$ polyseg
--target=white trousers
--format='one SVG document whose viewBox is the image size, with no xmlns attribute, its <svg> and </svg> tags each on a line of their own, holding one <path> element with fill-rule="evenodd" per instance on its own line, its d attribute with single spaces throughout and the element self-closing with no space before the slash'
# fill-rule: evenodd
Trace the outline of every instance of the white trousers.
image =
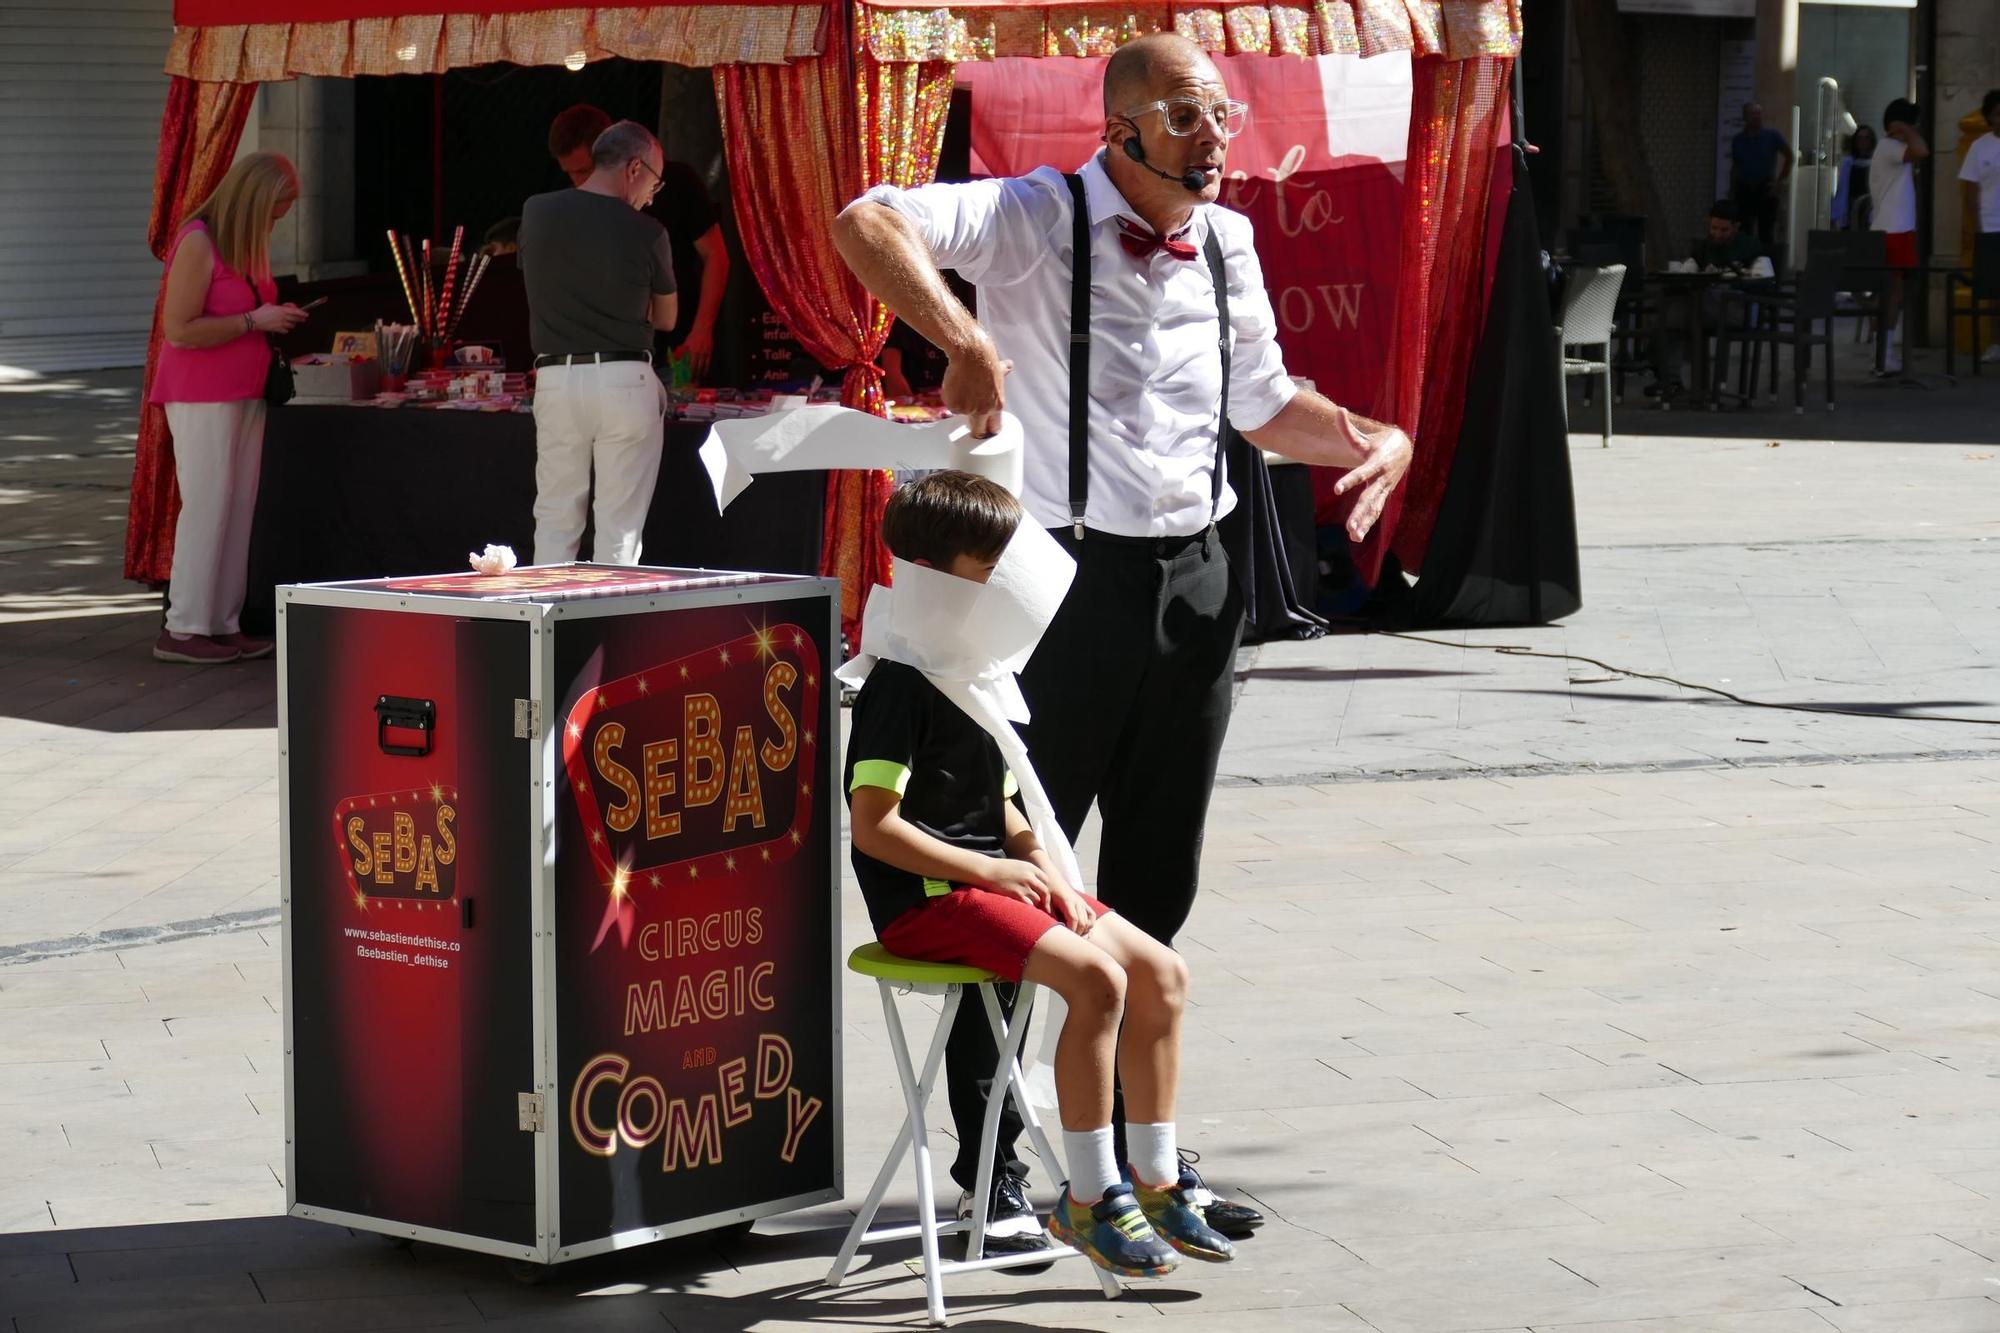
<svg viewBox="0 0 2000 1333">
<path fill-rule="evenodd" d="M 182 506 L 176 528 L 165 627 L 174 634 L 211 636 L 237 633 L 246 590 L 248 553 L 260 472 L 266 405 L 261 399 L 214 403 L 168 403 L 164 409 L 171 434 Z"/>
<path fill-rule="evenodd" d="M 537 442 L 534 564 L 552 564 L 576 560 L 587 511 L 594 517 L 593 560 L 608 564 L 636 564 L 640 558 L 642 533 L 659 470 L 664 431 L 665 391 L 649 362 L 633 361 L 548 366 L 537 372 L 534 408 Z M 595 506 L 590 506 L 593 465 L 595 469 Z"/>
</svg>

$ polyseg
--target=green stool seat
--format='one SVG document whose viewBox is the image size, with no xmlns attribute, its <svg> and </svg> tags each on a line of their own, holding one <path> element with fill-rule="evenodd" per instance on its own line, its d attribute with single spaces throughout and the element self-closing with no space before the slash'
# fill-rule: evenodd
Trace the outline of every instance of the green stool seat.
<svg viewBox="0 0 2000 1333">
<path fill-rule="evenodd" d="M 996 980 L 995 974 L 989 970 L 968 965 L 908 959 L 894 954 L 878 942 L 870 942 L 854 949 L 849 956 L 847 965 L 853 972 L 885 981 L 939 985 L 978 985 Z"/>
</svg>

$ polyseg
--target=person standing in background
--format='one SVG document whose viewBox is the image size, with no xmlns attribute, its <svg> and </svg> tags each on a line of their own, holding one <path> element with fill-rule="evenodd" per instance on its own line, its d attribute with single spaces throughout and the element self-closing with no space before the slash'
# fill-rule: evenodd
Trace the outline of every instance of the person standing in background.
<svg viewBox="0 0 2000 1333">
<path fill-rule="evenodd" d="M 1868 178 L 1873 154 L 1879 142 L 1876 132 L 1869 125 L 1861 125 L 1848 137 L 1847 151 L 1839 163 L 1830 217 L 1832 226 L 1837 229 L 1868 230 L 1872 211 L 1872 202 Z"/>
<path fill-rule="evenodd" d="M 1768 251 L 1774 242 L 1779 188 L 1792 171 L 1793 151 L 1779 132 L 1764 126 L 1762 107 L 1752 101 L 1743 107 L 1743 130 L 1733 137 L 1731 148 L 1731 191 L 1744 227 L 1753 229 L 1758 240 Z"/>
<path fill-rule="evenodd" d="M 175 663 L 212 664 L 270 656 L 274 644 L 240 634 L 239 620 L 247 583 L 247 564 L 267 406 L 262 395 L 272 359 L 267 335 L 287 333 L 307 317 L 297 305 L 276 305 L 268 241 L 275 222 L 289 211 L 299 194 L 298 175 L 289 160 L 274 152 L 252 152 L 237 160 L 214 191 L 185 222 L 171 244 L 162 315 L 163 341 L 150 398 L 163 407 L 171 434 L 181 508 L 176 527 L 164 629 L 152 649 L 155 659 Z"/>
<path fill-rule="evenodd" d="M 1905 295 L 1905 270 L 1914 269 L 1920 262 L 1917 241 L 1917 206 L 1913 164 L 1930 156 L 1930 147 L 1917 128 L 1919 112 L 1914 103 L 1898 97 L 1884 111 L 1884 137 L 1871 159 L 1870 192 L 1874 205 L 1871 228 L 1885 233 L 1886 262 L 1892 269 L 1885 321 L 1887 326 L 1884 374 L 1900 374 L 1903 368 L 1901 318 Z"/>
<path fill-rule="evenodd" d="M 587 511 L 595 517 L 593 557 L 598 563 L 637 564 L 663 446 L 664 391 L 650 363 L 654 333 L 673 327 L 679 310 L 671 250 L 662 224 L 642 211 L 660 186 L 661 148 L 649 130 L 627 120 L 604 130 L 592 148 L 594 168 L 579 186 L 534 196 L 524 204 L 517 255 L 526 285 L 535 362 L 536 482 L 534 564 L 564 563 L 576 558 Z M 590 504 L 594 468 L 596 497 Z"/>
<path fill-rule="evenodd" d="M 1973 141 L 1966 152 L 1958 174 L 1968 207 L 1977 221 L 1976 230 L 1979 235 L 2000 234 L 2000 89 L 1988 90 L 1982 101 L 1981 111 L 1989 131 Z M 1987 363 L 2000 362 L 2000 340 L 1986 347 L 1982 360 Z"/>
<path fill-rule="evenodd" d="M 730 263 L 727 244 L 701 177 L 685 163 L 665 159 L 661 168 L 661 188 L 645 210 L 665 227 L 672 246 L 674 267 L 681 290 L 697 293 L 694 302 L 682 302 L 675 326 L 660 338 L 662 353 L 685 357 L 697 382 L 707 379 L 713 365 L 716 326 L 727 287 Z M 609 114 L 590 104 L 578 103 L 561 112 L 550 125 L 548 145 L 551 156 L 577 186 L 591 175 L 591 147 L 611 122 Z"/>
</svg>

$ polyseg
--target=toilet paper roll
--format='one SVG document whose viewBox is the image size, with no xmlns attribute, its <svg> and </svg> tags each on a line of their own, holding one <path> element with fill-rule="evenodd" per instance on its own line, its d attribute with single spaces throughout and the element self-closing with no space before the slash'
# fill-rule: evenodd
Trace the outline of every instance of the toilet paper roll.
<svg viewBox="0 0 2000 1333">
<path fill-rule="evenodd" d="M 762 417 L 715 422 L 699 453 L 716 493 L 718 510 L 725 510 L 761 473 L 832 469 L 932 469 L 955 468 L 989 478 L 1019 496 L 1023 482 L 1023 431 L 1018 418 L 1003 414 L 1001 430 L 991 438 L 975 438 L 963 417 L 924 424 L 899 424 L 851 408 L 823 405 L 768 413 Z"/>
</svg>

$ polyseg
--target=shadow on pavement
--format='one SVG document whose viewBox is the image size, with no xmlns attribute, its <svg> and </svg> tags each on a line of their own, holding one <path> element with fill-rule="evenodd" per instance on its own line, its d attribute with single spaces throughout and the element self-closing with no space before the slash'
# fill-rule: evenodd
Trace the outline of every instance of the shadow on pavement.
<svg viewBox="0 0 2000 1333">
<path fill-rule="evenodd" d="M 869 1330 L 926 1324 L 923 1289 L 912 1265 L 915 1247 L 882 1247 L 837 1290 L 818 1281 L 842 1238 L 839 1229 L 686 1237 L 545 1269 L 281 1216 L 0 1235 L 0 1323 L 24 1333 L 165 1333 L 284 1329 L 286 1333 L 486 1324 L 509 1329 L 672 1329 L 687 1333 L 745 1333 L 783 1322 Z M 1071 1260 L 1048 1274 L 1023 1278 L 1004 1296 L 946 1292 L 952 1324 L 965 1329 L 1063 1330 L 1069 1326 L 1037 1315 L 1044 1306 L 1101 1300 L 1080 1261 Z M 1126 1293 L 1123 1301 L 1159 1305 L 1198 1301 L 1191 1289 L 1157 1285 Z M 759 1270 L 770 1270 L 770 1285 L 759 1285 Z"/>
</svg>

